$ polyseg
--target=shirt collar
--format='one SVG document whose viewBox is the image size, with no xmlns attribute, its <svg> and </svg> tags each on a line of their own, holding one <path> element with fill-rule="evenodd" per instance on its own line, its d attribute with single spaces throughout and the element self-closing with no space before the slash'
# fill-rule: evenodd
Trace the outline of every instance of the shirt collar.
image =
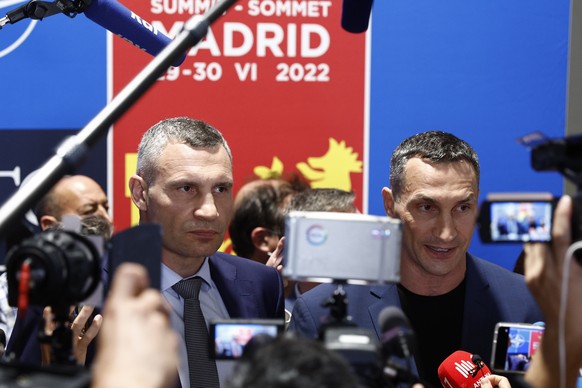
<svg viewBox="0 0 582 388">
<path fill-rule="evenodd" d="M 162 262 L 161 279 L 161 291 L 163 292 L 172 290 L 171 287 L 178 282 L 182 280 L 187 278 L 183 278 Z M 209 263 L 208 257 L 206 257 L 201 267 L 197 273 L 189 277 L 190 278 L 197 276 L 203 279 L 207 285 L 212 285 Z"/>
</svg>

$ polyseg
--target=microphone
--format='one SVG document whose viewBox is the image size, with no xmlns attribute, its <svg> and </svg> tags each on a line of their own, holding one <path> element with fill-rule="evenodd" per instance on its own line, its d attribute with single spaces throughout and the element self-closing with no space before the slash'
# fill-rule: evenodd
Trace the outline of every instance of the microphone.
<svg viewBox="0 0 582 388">
<path fill-rule="evenodd" d="M 379 322 L 382 332 L 381 340 L 382 344 L 382 350 L 384 357 L 396 356 L 399 357 L 409 358 L 415 353 L 416 345 L 415 335 L 406 316 L 400 308 L 393 306 L 388 306 L 382 310 L 379 316 Z"/>
<path fill-rule="evenodd" d="M 383 375 L 384 380 L 390 382 L 389 386 L 395 386 L 400 383 L 413 384 L 419 383 L 428 388 L 432 388 L 430 384 L 420 379 L 412 367 L 412 359 L 416 351 L 416 340 L 414 332 L 408 319 L 400 308 L 393 306 L 387 306 L 380 312 L 378 320 L 382 331 L 381 340 L 381 349 L 384 360 Z"/>
<path fill-rule="evenodd" d="M 5 18 L 0 18 L 0 29 L 7 23 L 13 24 L 25 18 L 30 18 L 34 20 L 41 20 L 46 17 L 59 13 L 63 13 L 67 16 L 72 18 L 83 12 L 89 19 L 144 51 L 154 56 L 160 53 L 172 40 L 148 22 L 115 0 L 77 0 L 73 1 L 63 0 L 58 0 L 51 2 L 32 0 L 31 1 L 7 13 Z M 177 67 L 185 60 L 186 52 L 182 57 L 172 65 Z"/>
<path fill-rule="evenodd" d="M 364 32 L 367 30 L 371 13 L 373 0 L 343 0 L 342 8 L 341 23 L 342 28 L 351 33 L 359 33 Z"/>
<path fill-rule="evenodd" d="M 86 17 L 113 33 L 121 37 L 141 49 L 154 56 L 158 54 L 171 42 L 170 38 L 146 21 L 117 1 L 115 0 L 91 0 L 90 4 L 84 11 Z M 186 52 L 173 66 L 177 67 L 185 60 Z"/>
<path fill-rule="evenodd" d="M 440 365 L 438 369 L 438 374 L 441 384 L 446 388 L 471 388 L 480 386 L 479 380 L 483 377 L 491 375 L 491 371 L 484 363 L 479 355 L 475 354 L 473 355 L 465 351 L 458 350 L 445 359 Z"/>
</svg>

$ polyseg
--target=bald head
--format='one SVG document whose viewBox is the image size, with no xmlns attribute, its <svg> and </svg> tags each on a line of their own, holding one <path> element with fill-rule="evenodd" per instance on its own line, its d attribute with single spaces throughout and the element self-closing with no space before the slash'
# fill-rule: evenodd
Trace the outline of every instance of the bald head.
<svg viewBox="0 0 582 388">
<path fill-rule="evenodd" d="M 77 215 L 81 216 L 92 215 L 97 215 L 111 221 L 108 211 L 109 207 L 107 197 L 100 185 L 92 179 L 86 176 L 80 175 L 63 177 L 41 200 L 34 209 L 35 214 L 38 220 L 40 228 L 43 230 L 55 222 L 60 221 L 63 215 Z"/>
</svg>

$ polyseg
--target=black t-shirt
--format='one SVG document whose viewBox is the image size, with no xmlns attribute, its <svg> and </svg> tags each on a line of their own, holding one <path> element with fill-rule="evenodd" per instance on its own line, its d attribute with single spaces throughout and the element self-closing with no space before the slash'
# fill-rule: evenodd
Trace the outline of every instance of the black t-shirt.
<svg viewBox="0 0 582 388">
<path fill-rule="evenodd" d="M 415 333 L 417 341 L 417 348 L 415 354 L 415 359 L 420 379 L 437 387 L 441 386 L 438 377 L 438 367 L 446 358 L 457 350 L 462 350 L 461 345 L 465 291 L 465 279 L 457 287 L 448 293 L 436 296 L 425 296 L 414 294 L 399 284 L 398 289 L 402 310 L 408 318 Z"/>
</svg>

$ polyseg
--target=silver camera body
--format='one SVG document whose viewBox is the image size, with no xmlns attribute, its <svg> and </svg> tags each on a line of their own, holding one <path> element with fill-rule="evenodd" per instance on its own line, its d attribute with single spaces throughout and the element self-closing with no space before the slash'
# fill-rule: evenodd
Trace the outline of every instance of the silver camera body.
<svg viewBox="0 0 582 388">
<path fill-rule="evenodd" d="M 384 216 L 376 216 L 352 213 L 314 212 L 291 211 L 285 218 L 285 232 L 286 236 L 283 269 L 283 275 L 292 280 L 320 282 L 342 282 L 354 284 L 379 284 L 400 282 L 400 255 L 402 235 L 402 225 L 400 220 Z"/>
</svg>

